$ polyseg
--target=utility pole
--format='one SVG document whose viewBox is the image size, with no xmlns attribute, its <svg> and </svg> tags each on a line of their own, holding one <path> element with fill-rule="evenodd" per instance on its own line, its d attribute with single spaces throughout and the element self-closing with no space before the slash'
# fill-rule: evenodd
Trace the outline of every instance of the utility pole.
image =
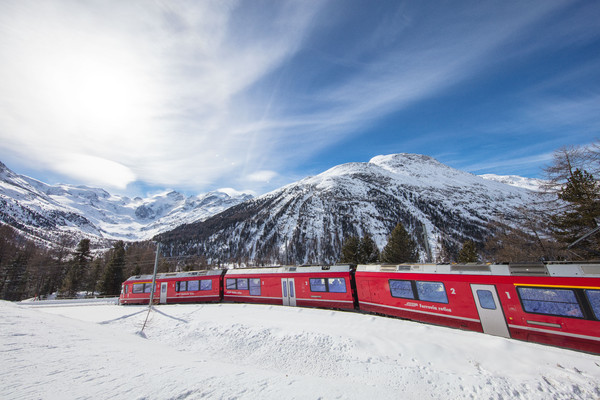
<svg viewBox="0 0 600 400">
<path fill-rule="evenodd" d="M 141 331 L 143 334 L 143 331 L 146 325 L 150 312 L 151 311 L 154 299 L 154 295 L 156 287 L 156 279 L 158 262 L 160 249 L 160 244 L 158 241 L 157 246 L 155 260 L 151 290 L 148 311 L 144 324 Z"/>
</svg>

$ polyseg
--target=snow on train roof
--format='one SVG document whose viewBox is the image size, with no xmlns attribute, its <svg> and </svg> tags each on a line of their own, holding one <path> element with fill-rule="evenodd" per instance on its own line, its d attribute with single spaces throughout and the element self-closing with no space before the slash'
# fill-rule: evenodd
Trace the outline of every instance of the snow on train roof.
<svg viewBox="0 0 600 400">
<path fill-rule="evenodd" d="M 278 266 L 258 268 L 251 268 L 231 269 L 227 271 L 227 275 L 240 274 L 268 274 L 291 273 L 306 273 L 329 272 L 346 272 L 350 271 L 350 265 L 333 265 L 331 266 Z"/>
<path fill-rule="evenodd" d="M 551 262 L 549 263 L 522 263 L 500 264 L 478 264 L 474 263 L 464 264 L 409 264 L 387 265 L 358 265 L 356 271 L 373 272 L 427 273 L 436 274 L 458 274 L 481 275 L 516 276 L 534 276 L 587 277 L 600 277 L 600 263 L 565 263 Z"/>
</svg>

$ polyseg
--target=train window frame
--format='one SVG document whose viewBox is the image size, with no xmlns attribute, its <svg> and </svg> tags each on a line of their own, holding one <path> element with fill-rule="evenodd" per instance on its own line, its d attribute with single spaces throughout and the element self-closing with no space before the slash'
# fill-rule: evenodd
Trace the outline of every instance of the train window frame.
<svg viewBox="0 0 600 400">
<path fill-rule="evenodd" d="M 391 296 L 396 298 L 400 298 L 414 300 L 418 300 L 415 294 L 414 286 L 413 282 L 415 281 L 407 280 L 389 279 L 388 284 L 390 291 Z M 410 288 L 410 291 L 412 295 L 412 297 L 405 296 L 401 295 L 397 292 L 396 292 L 392 289 L 397 289 L 399 288 L 394 288 L 392 287 L 392 283 L 396 284 L 397 283 L 408 283 L 408 288 Z M 403 292 L 407 291 L 407 288 L 400 288 Z"/>
<path fill-rule="evenodd" d="M 347 293 L 347 289 L 346 280 L 344 277 L 332 277 L 330 278 L 309 278 L 309 283 L 310 291 L 316 293 Z"/>
<path fill-rule="evenodd" d="M 143 294 L 144 292 L 144 283 L 134 283 L 132 286 L 132 294 Z"/>
<path fill-rule="evenodd" d="M 476 291 L 477 295 L 480 306 L 484 309 L 492 310 L 496 310 L 497 308 L 496 302 L 494 298 L 493 294 L 490 290 L 486 289 L 479 289 L 477 290 Z M 485 293 L 485 297 L 484 295 L 483 299 L 481 293 Z M 493 307 L 490 306 L 490 302 L 491 300 L 491 305 L 493 305 Z M 488 294 L 489 292 L 489 296 L 488 298 Z"/>
<path fill-rule="evenodd" d="M 176 281 L 176 292 L 183 292 L 188 291 L 187 289 L 188 281 Z M 185 288 L 182 289 L 183 285 Z"/>
<path fill-rule="evenodd" d="M 347 287 L 346 283 L 345 278 L 341 277 L 333 277 L 331 278 L 327 278 L 327 287 L 329 292 L 332 293 L 347 293 Z M 339 290 L 343 287 L 343 290 Z"/>
<path fill-rule="evenodd" d="M 326 278 L 309 278 L 309 282 L 310 290 L 311 292 L 322 293 L 327 292 L 327 282 Z"/>
<path fill-rule="evenodd" d="M 593 314 L 597 320 L 600 320 L 600 289 L 584 289 L 585 296 L 590 306 L 591 310 Z M 590 298 L 590 293 L 594 293 L 593 299 L 591 296 Z"/>
<path fill-rule="evenodd" d="M 262 283 L 260 278 L 249 278 L 248 282 L 249 288 L 249 294 L 252 296 L 261 296 L 261 285 Z"/>
<path fill-rule="evenodd" d="M 189 280 L 191 281 L 186 281 L 188 282 L 187 287 L 187 291 L 199 291 L 200 285 L 200 281 L 198 280 Z"/>
<path fill-rule="evenodd" d="M 212 289 L 212 279 L 203 279 L 199 281 L 200 283 L 200 291 L 211 291 Z"/>
<path fill-rule="evenodd" d="M 418 300 L 436 303 L 445 304 L 449 303 L 446 289 L 444 283 L 440 281 L 415 281 L 415 287 L 418 299 Z M 445 302 L 440 300 L 431 298 L 424 298 L 420 290 L 420 285 L 435 285 L 433 284 L 441 286 L 442 290 L 436 292 L 443 292 Z M 430 291 L 424 291 L 423 294 L 428 294 L 429 296 Z"/>
<path fill-rule="evenodd" d="M 583 307 L 577 294 L 576 288 L 562 287 L 542 287 L 534 286 L 520 285 L 515 287 L 517 292 L 521 306 L 523 312 L 530 314 L 542 315 L 560 317 L 578 319 L 586 319 L 586 315 Z M 527 307 L 525 301 L 530 302 L 536 301 L 540 303 L 565 304 L 570 304 L 577 305 L 579 311 L 579 315 L 572 315 L 565 312 L 561 313 L 532 311 L 530 307 Z M 526 290 L 531 290 L 532 292 L 540 291 L 571 292 L 574 302 L 555 301 L 549 300 L 541 300 L 522 298 L 524 297 L 521 289 Z"/>
<path fill-rule="evenodd" d="M 244 290 L 248 291 L 249 289 L 249 285 L 248 278 L 227 278 L 226 281 L 226 290 Z M 245 282 L 245 288 L 243 283 L 243 282 Z M 235 285 L 232 284 L 235 283 Z M 239 284 L 242 283 L 242 285 Z"/>
</svg>

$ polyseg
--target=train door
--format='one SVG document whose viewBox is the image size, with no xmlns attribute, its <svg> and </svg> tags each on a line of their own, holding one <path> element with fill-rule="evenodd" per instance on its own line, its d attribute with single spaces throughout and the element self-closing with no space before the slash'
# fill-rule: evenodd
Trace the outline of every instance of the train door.
<svg viewBox="0 0 600 400">
<path fill-rule="evenodd" d="M 292 306 L 296 306 L 296 290 L 295 285 L 294 278 L 281 278 L 282 287 L 282 291 L 283 305 Z"/>
<path fill-rule="evenodd" d="M 484 333 L 509 338 L 510 336 L 504 314 L 494 285 L 470 284 L 477 308 Z"/>
<path fill-rule="evenodd" d="M 161 283 L 160 296 L 160 304 L 166 304 L 167 302 L 167 287 L 168 283 L 167 282 L 163 282 Z"/>
</svg>

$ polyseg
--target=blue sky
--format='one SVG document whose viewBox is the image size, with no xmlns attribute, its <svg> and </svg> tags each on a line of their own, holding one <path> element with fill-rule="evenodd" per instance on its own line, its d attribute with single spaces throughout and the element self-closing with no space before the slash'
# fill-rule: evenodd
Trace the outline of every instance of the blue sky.
<svg viewBox="0 0 600 400">
<path fill-rule="evenodd" d="M 478 174 L 491 173 L 538 177 L 554 151 L 563 146 L 588 144 L 600 137 L 600 1 L 386 1 L 346 0 L 324 1 L 51 1 L 2 0 L 0 10 L 0 160 L 16 171 L 49 183 L 71 183 L 102 187 L 112 192 L 133 195 L 168 189 L 194 194 L 225 187 L 260 194 L 345 162 L 366 162 L 375 155 L 408 152 L 429 155 L 450 166 Z"/>
</svg>

